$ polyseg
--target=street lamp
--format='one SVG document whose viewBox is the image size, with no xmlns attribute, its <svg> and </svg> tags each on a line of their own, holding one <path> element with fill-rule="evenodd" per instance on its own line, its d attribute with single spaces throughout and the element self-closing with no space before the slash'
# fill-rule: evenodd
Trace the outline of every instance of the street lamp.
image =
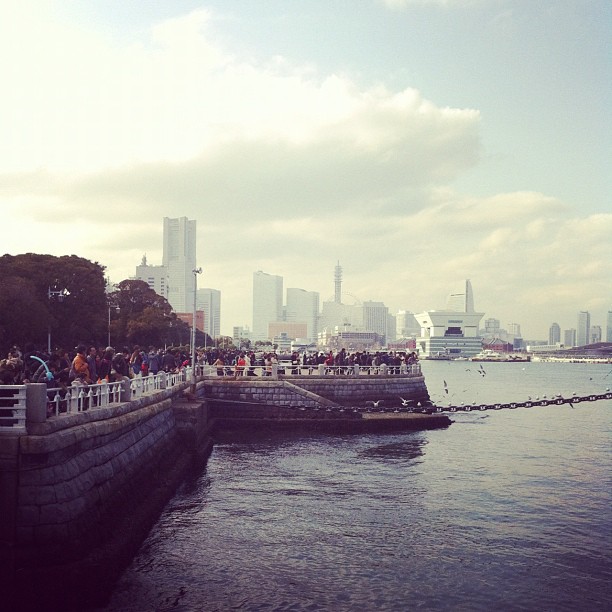
<svg viewBox="0 0 612 612">
<path fill-rule="evenodd" d="M 48 286 L 48 299 L 50 303 L 52 297 L 57 298 L 61 302 L 67 296 L 71 293 L 66 289 L 56 290 L 52 290 L 50 286 Z M 48 340 L 47 351 L 50 356 L 51 354 L 51 324 L 49 321 L 48 328 Z"/>
<path fill-rule="evenodd" d="M 195 349 L 196 329 L 196 309 L 197 287 L 197 276 L 202 273 L 202 268 L 200 267 L 192 270 L 194 277 L 194 288 L 192 325 L 191 346 L 191 359 L 192 363 L 191 382 L 191 390 L 194 396 L 196 392 L 196 353 Z"/>
</svg>

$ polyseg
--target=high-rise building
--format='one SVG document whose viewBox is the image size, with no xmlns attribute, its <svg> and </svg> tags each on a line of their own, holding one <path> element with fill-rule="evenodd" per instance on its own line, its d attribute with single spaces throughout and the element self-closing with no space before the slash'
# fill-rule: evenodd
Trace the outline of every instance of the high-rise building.
<svg viewBox="0 0 612 612">
<path fill-rule="evenodd" d="M 554 345 L 560 343 L 561 337 L 561 331 L 560 327 L 558 323 L 553 322 L 549 329 L 549 345 Z"/>
<path fill-rule="evenodd" d="M 612 310 L 607 311 L 606 330 L 606 342 L 611 342 L 612 344 Z"/>
<path fill-rule="evenodd" d="M 145 282 L 159 295 L 167 299 L 168 299 L 168 272 L 166 267 L 162 265 L 155 266 L 151 265 L 148 265 L 146 255 L 144 255 L 140 265 L 136 267 L 136 273 L 135 278 Z"/>
<path fill-rule="evenodd" d="M 590 338 L 590 313 L 587 311 L 580 311 L 578 315 L 577 334 L 577 346 L 583 346 L 589 344 Z"/>
<path fill-rule="evenodd" d="M 452 311 L 470 313 L 474 313 L 474 305 L 473 292 L 470 280 L 466 279 L 464 283 L 455 291 L 449 294 L 447 301 L 447 310 Z"/>
<path fill-rule="evenodd" d="M 220 336 L 220 291 L 215 289 L 207 288 L 197 289 L 196 304 L 197 311 L 203 311 L 204 315 L 204 331 L 213 339 Z"/>
<path fill-rule="evenodd" d="M 253 274 L 253 315 L 252 336 L 253 340 L 268 340 L 268 327 L 269 323 L 283 320 L 283 278 L 280 276 L 272 275 L 259 271 Z"/>
<path fill-rule="evenodd" d="M 590 327 L 590 339 L 589 344 L 601 343 L 602 339 L 602 329 L 600 325 L 595 325 Z"/>
<path fill-rule="evenodd" d="M 564 330 L 564 346 L 567 347 L 575 347 L 576 345 L 576 330 L 574 329 Z"/>
<path fill-rule="evenodd" d="M 193 312 L 195 282 L 193 271 L 196 267 L 196 221 L 187 219 L 186 217 L 174 218 L 164 217 L 163 254 L 162 264 L 166 267 L 168 274 L 168 301 L 176 312 Z"/>
<path fill-rule="evenodd" d="M 305 338 L 311 341 L 316 340 L 318 332 L 319 304 L 319 293 L 296 288 L 288 288 L 286 292 L 286 299 L 285 318 L 287 322 L 294 323 L 305 323 L 307 327 Z"/>
<path fill-rule="evenodd" d="M 376 332 L 383 340 L 383 344 L 386 343 L 388 316 L 389 315 L 388 308 L 382 302 L 366 301 L 362 303 L 363 321 L 363 330 L 367 332 Z"/>
</svg>

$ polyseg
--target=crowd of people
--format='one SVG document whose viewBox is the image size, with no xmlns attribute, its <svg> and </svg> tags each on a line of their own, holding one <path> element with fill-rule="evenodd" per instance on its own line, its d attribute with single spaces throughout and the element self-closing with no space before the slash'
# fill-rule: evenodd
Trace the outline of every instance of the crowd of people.
<svg viewBox="0 0 612 612">
<path fill-rule="evenodd" d="M 105 381 L 112 382 L 123 379 L 156 374 L 161 371 L 175 372 L 191 364 L 191 355 L 184 349 L 174 347 L 163 349 L 151 346 L 147 349 L 137 345 L 116 350 L 112 347 L 99 347 L 81 344 L 71 352 L 61 349 L 50 354 L 38 353 L 23 353 L 16 345 L 10 349 L 5 359 L 0 360 L 0 385 L 16 385 L 31 382 L 45 382 L 48 386 L 63 387 L 73 384 L 89 385 Z M 296 373 L 302 368 L 314 368 L 322 364 L 329 368 L 351 368 L 355 365 L 362 367 L 376 367 L 384 364 L 392 370 L 418 362 L 416 352 L 384 351 L 369 352 L 363 351 L 349 352 L 344 348 L 336 352 L 293 353 L 289 355 L 282 355 L 275 352 L 260 352 L 229 349 L 208 348 L 196 351 L 196 364 L 214 366 L 218 375 L 247 376 L 257 375 L 256 371 L 265 376 L 271 375 L 274 364 L 291 367 Z"/>
</svg>

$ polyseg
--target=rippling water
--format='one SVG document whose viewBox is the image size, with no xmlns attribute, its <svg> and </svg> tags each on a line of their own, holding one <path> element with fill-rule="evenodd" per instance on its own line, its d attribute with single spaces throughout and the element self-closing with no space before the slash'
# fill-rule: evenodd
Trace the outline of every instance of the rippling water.
<svg viewBox="0 0 612 612">
<path fill-rule="evenodd" d="M 494 610 L 612 610 L 612 462 L 610 453 L 612 401 L 456 414 L 453 425 L 445 430 L 392 434 L 347 436 L 283 434 L 251 435 L 218 440 L 204 472 L 185 484 L 170 503 L 115 589 L 106 610 Z M 573 364 L 483 364 L 485 375 L 469 362 L 423 362 L 429 392 L 436 403 L 519 401 L 544 395 L 601 392 L 612 385 L 612 366 Z"/>
</svg>

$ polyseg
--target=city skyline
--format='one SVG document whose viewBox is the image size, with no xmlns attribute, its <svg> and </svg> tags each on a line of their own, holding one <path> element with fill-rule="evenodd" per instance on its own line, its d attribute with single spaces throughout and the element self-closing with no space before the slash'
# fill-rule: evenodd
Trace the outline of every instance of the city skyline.
<svg viewBox="0 0 612 612">
<path fill-rule="evenodd" d="M 198 222 L 197 263 L 204 270 L 197 284 L 222 291 L 222 333 L 230 336 L 232 327 L 251 324 L 251 276 L 256 269 L 284 277 L 288 286 L 319 292 L 322 302 L 334 297 L 333 265 L 342 261 L 345 298 L 384 302 L 391 312 L 442 309 L 455 278 L 471 278 L 479 310 L 509 326 L 518 322 L 524 338 L 546 340 L 553 321 L 564 331 L 577 328 L 577 312 L 589 311 L 592 325 L 604 328 L 612 303 L 611 137 L 608 104 L 612 92 L 611 65 L 612 4 L 604 0 L 541 2 L 514 0 L 364 0 L 357 5 L 316 0 L 307 3 L 177 0 L 171 3 L 119 0 L 76 3 L 65 0 L 9 0 L 0 5 L 0 48 L 9 60 L 0 117 L 0 208 L 5 214 L 1 247 L 3 253 L 74 254 L 103 264 L 113 283 L 131 277 L 144 252 L 152 263 L 162 262 L 162 217 L 188 218 Z"/>
</svg>

